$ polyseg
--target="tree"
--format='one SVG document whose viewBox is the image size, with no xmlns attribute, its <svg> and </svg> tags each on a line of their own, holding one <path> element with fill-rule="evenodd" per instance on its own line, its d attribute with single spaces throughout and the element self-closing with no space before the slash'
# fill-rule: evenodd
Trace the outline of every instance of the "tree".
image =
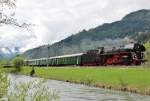
<svg viewBox="0 0 150 101">
<path fill-rule="evenodd" d="M 13 62 L 13 66 L 17 69 L 15 70 L 20 71 L 22 66 L 24 65 L 24 59 L 20 57 L 16 57 L 15 59 L 14 57 L 12 64 Z"/>
<path fill-rule="evenodd" d="M 30 30 L 30 26 L 34 25 L 33 24 L 27 23 L 25 22 L 21 24 L 18 23 L 17 19 L 13 18 L 14 14 L 15 15 L 16 1 L 17 0 L 0 0 L 0 26 L 3 25 L 11 25 L 16 26 L 20 28 L 24 28 L 28 30 Z M 8 14 L 7 11 L 8 13 L 8 9 L 10 13 L 11 11 L 11 13 Z"/>
</svg>

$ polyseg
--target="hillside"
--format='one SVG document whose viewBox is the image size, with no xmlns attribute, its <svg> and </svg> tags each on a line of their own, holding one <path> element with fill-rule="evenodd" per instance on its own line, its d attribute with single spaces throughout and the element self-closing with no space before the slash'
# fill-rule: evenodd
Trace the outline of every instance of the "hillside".
<svg viewBox="0 0 150 101">
<path fill-rule="evenodd" d="M 111 23 L 106 23 L 102 25 L 92 29 L 88 30 L 83 30 L 83 31 L 73 35 L 52 45 L 46 45 L 38 47 L 37 48 L 26 51 L 23 55 L 29 58 L 38 58 L 54 56 L 59 55 L 76 53 L 80 52 L 84 52 L 87 50 L 103 46 L 107 47 L 112 46 L 110 47 L 117 46 L 128 43 L 132 41 L 141 42 L 145 42 L 150 39 L 150 10 L 138 10 L 140 11 L 133 12 L 129 14 L 122 18 L 122 20 Z"/>
</svg>

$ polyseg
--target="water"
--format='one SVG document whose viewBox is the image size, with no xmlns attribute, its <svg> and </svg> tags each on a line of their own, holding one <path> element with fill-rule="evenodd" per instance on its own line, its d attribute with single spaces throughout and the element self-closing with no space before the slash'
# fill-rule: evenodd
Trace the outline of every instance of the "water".
<svg viewBox="0 0 150 101">
<path fill-rule="evenodd" d="M 45 84 L 49 87 L 48 88 L 59 92 L 58 94 L 60 97 L 59 101 L 150 101 L 150 96 L 135 94 L 130 93 L 126 92 L 116 91 L 103 89 L 99 88 L 91 87 L 83 85 L 78 84 L 74 84 L 61 81 L 51 80 L 47 80 Z M 31 80 L 36 79 L 31 77 L 22 75 L 10 75 L 10 80 L 14 82 L 13 83 L 23 82 L 27 82 Z"/>
</svg>

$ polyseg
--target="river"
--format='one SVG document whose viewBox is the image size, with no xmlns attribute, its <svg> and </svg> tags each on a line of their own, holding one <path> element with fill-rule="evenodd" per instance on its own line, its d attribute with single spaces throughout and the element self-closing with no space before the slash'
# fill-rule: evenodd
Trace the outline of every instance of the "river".
<svg viewBox="0 0 150 101">
<path fill-rule="evenodd" d="M 127 92 L 116 91 L 112 90 L 103 89 L 99 88 L 91 87 L 84 85 L 70 83 L 61 81 L 51 80 L 46 80 L 45 84 L 52 90 L 57 91 L 60 98 L 58 101 L 150 101 L 150 96 L 135 94 Z M 10 77 L 10 81 L 14 83 L 24 82 L 28 82 L 28 81 L 36 79 L 41 79 L 39 78 L 34 78 L 29 76 L 21 75 L 14 75 L 10 74 L 9 77 Z"/>
</svg>

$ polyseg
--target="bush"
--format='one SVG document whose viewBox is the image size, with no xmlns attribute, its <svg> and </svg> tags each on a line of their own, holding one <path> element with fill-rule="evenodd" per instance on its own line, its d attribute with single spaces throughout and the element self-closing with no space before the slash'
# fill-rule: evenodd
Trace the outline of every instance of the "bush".
<svg viewBox="0 0 150 101">
<path fill-rule="evenodd" d="M 150 41 L 146 43 L 145 42 L 146 52 L 146 60 L 147 58 L 150 62 Z"/>
<path fill-rule="evenodd" d="M 24 64 L 24 59 L 20 57 L 17 57 L 13 59 L 13 65 L 18 71 L 22 69 L 21 68 Z"/>
<path fill-rule="evenodd" d="M 7 95 L 6 94 L 6 98 L 8 98 L 8 101 L 51 101 L 59 99 L 58 93 L 59 92 L 48 89 L 48 86 L 44 85 L 45 81 L 41 79 L 34 79 L 36 80 L 32 80 L 28 82 L 22 82 L 16 83 L 12 85 L 11 84 L 11 89 Z"/>
<path fill-rule="evenodd" d="M 8 81 L 6 73 L 2 72 L 2 70 L 0 70 L 0 101 L 1 101 L 1 99 L 4 95 L 8 94 L 7 93 L 8 88 L 7 90 L 9 82 L 10 81 Z"/>
<path fill-rule="evenodd" d="M 0 69 L 0 101 L 51 101 L 59 99 L 58 92 L 50 90 L 45 84 L 44 86 L 45 80 L 41 79 L 37 79 L 27 82 L 17 82 L 19 83 L 12 81 L 10 80 L 12 79 L 8 79 L 8 75 Z"/>
</svg>

